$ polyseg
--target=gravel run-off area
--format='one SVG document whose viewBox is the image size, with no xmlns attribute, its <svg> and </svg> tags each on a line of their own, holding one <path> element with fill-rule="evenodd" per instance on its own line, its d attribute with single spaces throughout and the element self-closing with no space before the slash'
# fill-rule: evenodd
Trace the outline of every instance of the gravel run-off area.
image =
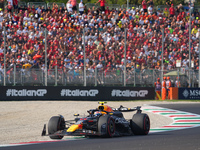
<svg viewBox="0 0 200 150">
<path fill-rule="evenodd" d="M 94 109 L 98 107 L 98 103 L 93 101 L 9 101 L 7 102 L 3 100 L 0 104 L 0 144 L 7 144 L 23 142 L 37 141 L 50 140 L 50 138 L 46 136 L 42 138 L 41 134 L 44 124 L 47 124 L 50 118 L 53 116 L 60 114 L 64 116 L 66 120 L 70 119 L 74 119 L 73 114 L 78 113 L 78 114 L 87 115 L 87 110 Z M 132 107 L 149 105 L 160 104 L 170 103 L 170 102 L 160 101 L 117 101 L 113 102 L 107 102 L 107 105 L 117 108 L 121 105 L 125 107 Z M 170 124 L 172 121 L 171 119 L 163 116 L 151 113 L 146 113 L 149 115 L 151 122 L 151 128 L 161 127 L 161 126 Z M 125 112 L 123 116 L 127 119 L 131 119 L 135 112 Z M 176 102 L 171 102 L 172 104 Z"/>
</svg>

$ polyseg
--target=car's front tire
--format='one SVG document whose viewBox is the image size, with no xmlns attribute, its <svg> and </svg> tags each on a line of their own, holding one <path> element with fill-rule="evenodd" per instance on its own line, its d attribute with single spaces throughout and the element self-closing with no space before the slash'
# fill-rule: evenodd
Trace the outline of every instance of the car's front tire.
<svg viewBox="0 0 200 150">
<path fill-rule="evenodd" d="M 50 138 L 53 139 L 62 139 L 63 137 L 64 136 L 56 135 L 51 135 L 60 130 L 64 130 L 65 128 L 65 121 L 63 117 L 61 116 L 55 116 L 51 117 L 48 123 L 48 133 L 50 134 Z"/>
<path fill-rule="evenodd" d="M 115 122 L 114 120 L 111 116 L 107 115 L 103 115 L 105 116 L 100 116 L 99 120 L 98 121 L 98 131 L 101 135 L 103 137 L 113 137 L 113 136 L 115 132 Z"/>
</svg>

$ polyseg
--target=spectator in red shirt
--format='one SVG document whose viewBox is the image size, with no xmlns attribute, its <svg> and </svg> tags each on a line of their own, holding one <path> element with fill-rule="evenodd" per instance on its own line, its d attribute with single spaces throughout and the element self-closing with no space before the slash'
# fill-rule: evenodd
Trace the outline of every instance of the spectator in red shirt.
<svg viewBox="0 0 200 150">
<path fill-rule="evenodd" d="M 170 9 L 169 7 L 170 17 L 173 17 L 175 14 L 175 10 L 173 5 L 172 3 Z"/>
<path fill-rule="evenodd" d="M 146 12 L 147 12 L 147 5 L 146 0 L 143 0 L 142 3 L 143 11 Z"/>
<path fill-rule="evenodd" d="M 95 4 L 100 3 L 101 11 L 105 11 L 105 5 L 106 1 L 104 0 L 98 0 L 100 1 L 96 2 L 97 3 Z"/>
<path fill-rule="evenodd" d="M 18 0 L 13 0 L 13 4 L 15 10 L 16 9 L 18 8 Z"/>
<path fill-rule="evenodd" d="M 105 14 L 108 15 L 110 14 L 110 11 L 108 5 L 106 11 L 105 9 Z"/>
<path fill-rule="evenodd" d="M 12 11 L 12 7 L 11 2 L 8 2 L 7 8 L 8 12 L 11 12 Z"/>
</svg>

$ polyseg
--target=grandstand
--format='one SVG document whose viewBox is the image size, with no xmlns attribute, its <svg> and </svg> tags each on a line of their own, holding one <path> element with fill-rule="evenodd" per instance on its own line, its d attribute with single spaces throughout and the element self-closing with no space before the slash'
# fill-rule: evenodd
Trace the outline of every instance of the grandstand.
<svg viewBox="0 0 200 150">
<path fill-rule="evenodd" d="M 70 11 L 67 5 L 63 3 L 57 3 L 31 2 L 27 3 L 20 2 L 19 7 L 15 9 L 7 4 L 5 9 L 1 8 L 0 15 L 0 31 L 1 35 L 0 44 L 0 85 L 9 85 L 45 85 L 45 80 L 50 85 L 83 85 L 85 79 L 87 85 L 117 85 L 122 86 L 125 81 L 126 85 L 143 86 L 153 86 L 155 81 L 161 74 L 162 27 L 164 30 L 164 63 L 164 74 L 177 69 L 176 64 L 177 60 L 181 60 L 181 70 L 185 75 L 181 77 L 181 86 L 184 87 L 188 85 L 189 61 L 189 7 L 180 5 L 171 7 L 163 6 L 152 7 L 151 5 L 147 6 L 147 13 L 142 6 L 132 6 L 128 9 L 124 6 L 112 5 L 108 5 L 104 11 L 101 11 L 98 5 L 90 4 L 85 4 L 83 14 L 79 13 L 79 6 L 77 3 L 77 10 Z M 191 26 L 191 58 L 192 66 L 191 75 L 192 87 L 198 86 L 199 53 L 200 21 L 200 13 L 198 7 L 192 9 Z M 86 77 L 84 77 L 84 49 L 85 55 Z M 47 64 L 47 79 L 45 76 L 45 64 Z M 45 51 L 47 54 L 47 62 L 45 62 Z M 124 74 L 124 65 L 126 65 L 126 74 Z M 126 48 L 126 57 L 123 56 Z M 45 38 L 45 30 L 47 34 Z"/>
</svg>

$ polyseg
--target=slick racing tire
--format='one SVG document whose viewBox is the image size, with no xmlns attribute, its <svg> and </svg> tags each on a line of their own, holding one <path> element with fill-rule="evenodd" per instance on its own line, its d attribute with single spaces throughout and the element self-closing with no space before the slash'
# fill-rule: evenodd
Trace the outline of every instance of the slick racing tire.
<svg viewBox="0 0 200 150">
<path fill-rule="evenodd" d="M 65 121 L 63 117 L 59 116 L 55 116 L 51 117 L 48 123 L 48 133 L 50 134 L 50 138 L 53 139 L 62 139 L 63 137 L 64 136 L 56 135 L 51 135 L 60 130 L 64 130 L 65 126 Z"/>
<path fill-rule="evenodd" d="M 111 116 L 107 115 L 103 115 L 105 116 L 100 116 L 100 117 L 98 121 L 98 131 L 101 135 L 103 137 L 113 137 L 113 136 L 115 132 L 115 122 L 114 120 Z"/>
<path fill-rule="evenodd" d="M 133 134 L 138 135 L 147 135 L 149 133 L 150 127 L 150 120 L 148 115 L 143 113 L 137 113 L 139 114 L 134 114 L 130 123 L 131 131 L 132 129 Z"/>
</svg>

